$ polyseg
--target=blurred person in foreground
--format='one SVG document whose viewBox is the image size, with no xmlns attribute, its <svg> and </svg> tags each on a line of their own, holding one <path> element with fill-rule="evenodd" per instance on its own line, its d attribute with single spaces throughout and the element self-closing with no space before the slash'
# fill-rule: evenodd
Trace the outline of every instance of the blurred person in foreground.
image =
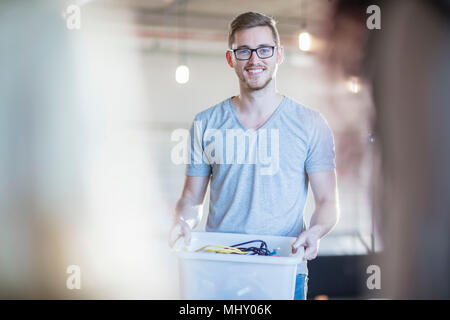
<svg viewBox="0 0 450 320">
<path fill-rule="evenodd" d="M 126 27 L 132 25 L 131 9 L 109 10 L 109 6 L 86 1 L 37 1 L 0 1 L 0 239 L 0 299 L 172 299 L 177 296 L 176 285 L 167 268 L 172 261 L 163 245 L 166 239 L 155 230 L 163 217 L 150 213 L 165 209 L 158 194 L 158 181 L 155 177 L 144 132 L 137 130 L 136 124 L 144 116 L 150 117 L 153 110 L 144 93 L 137 51 L 127 45 L 136 45 L 137 38 L 130 36 Z M 81 14 L 80 29 L 68 29 L 65 17 L 69 12 L 68 6 L 79 3 Z"/>
<path fill-rule="evenodd" d="M 328 43 L 331 50 L 328 61 L 331 68 L 338 66 L 350 74 L 358 70 L 372 89 L 376 115 L 374 123 L 375 140 L 379 152 L 372 175 L 374 185 L 373 196 L 373 209 L 382 238 L 383 248 L 380 261 L 381 267 L 382 297 L 394 299 L 450 299 L 450 242 L 448 230 L 450 230 L 450 171 L 448 167 L 450 160 L 450 127 L 447 122 L 450 117 L 450 93 L 448 86 L 450 79 L 450 2 L 445 0 L 427 1 L 339 1 Z M 381 29 L 369 30 L 366 25 L 367 7 L 376 4 L 381 10 Z M 344 40 L 347 44 L 344 48 L 341 44 Z"/>
<path fill-rule="evenodd" d="M 297 268 L 295 299 L 306 299 L 308 271 L 306 261 L 316 258 L 320 241 L 337 224 L 339 212 L 335 166 L 335 151 L 333 135 L 327 122 L 319 112 L 304 106 L 277 91 L 276 84 L 276 72 L 283 59 L 283 52 L 275 22 L 272 18 L 260 13 L 248 12 L 235 17 L 230 26 L 226 59 L 229 66 L 235 70 L 239 83 L 239 95 L 231 97 L 196 115 L 191 130 L 192 147 L 191 160 L 187 167 L 184 189 L 176 207 L 176 220 L 170 236 L 171 246 L 182 236 L 189 244 L 191 231 L 201 220 L 200 209 L 210 180 L 210 208 L 205 231 L 298 237 L 291 247 L 294 254 L 300 246 L 305 247 L 304 260 Z M 315 201 L 315 210 L 308 229 L 304 227 L 303 212 L 308 190 L 308 182 L 310 182 Z M 230 134 L 244 142 L 236 146 L 237 154 L 234 154 L 234 138 L 228 139 Z M 250 140 L 248 149 L 245 142 L 246 137 Z M 270 149 L 270 157 L 266 152 Z"/>
</svg>

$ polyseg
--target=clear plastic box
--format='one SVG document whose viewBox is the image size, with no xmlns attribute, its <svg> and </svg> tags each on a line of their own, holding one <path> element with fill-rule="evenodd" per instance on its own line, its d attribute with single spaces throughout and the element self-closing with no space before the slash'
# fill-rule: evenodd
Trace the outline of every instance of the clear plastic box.
<svg viewBox="0 0 450 320">
<path fill-rule="evenodd" d="M 176 249 L 179 260 L 180 280 L 182 298 L 192 300 L 200 299 L 247 300 L 257 299 L 266 300 L 276 299 L 283 300 L 291 300 L 294 296 L 297 266 L 302 260 L 304 247 L 300 247 L 294 256 L 291 252 L 291 245 L 295 241 L 295 237 L 289 237 L 227 233 L 199 232 L 193 232 L 190 245 L 184 247 L 184 240 L 177 243 Z M 252 240 L 262 240 L 267 243 L 269 250 L 277 249 L 278 257 L 272 256 L 248 255 L 194 252 L 205 245 L 221 245 L 228 246 Z"/>
</svg>

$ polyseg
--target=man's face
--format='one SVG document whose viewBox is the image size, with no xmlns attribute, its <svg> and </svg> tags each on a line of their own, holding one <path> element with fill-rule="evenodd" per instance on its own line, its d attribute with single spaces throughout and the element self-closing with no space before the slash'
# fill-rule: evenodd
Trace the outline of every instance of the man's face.
<svg viewBox="0 0 450 320">
<path fill-rule="evenodd" d="M 251 90 L 260 90 L 266 87 L 275 77 L 278 65 L 282 60 L 283 48 L 275 48 L 273 56 L 269 58 L 263 59 L 259 58 L 255 51 L 252 54 L 249 60 L 237 60 L 232 52 L 227 52 L 227 60 L 229 65 L 234 68 L 237 75 L 242 85 Z M 264 26 L 252 27 L 254 28 L 238 30 L 235 34 L 232 49 L 238 49 L 245 48 L 254 49 L 265 46 L 276 46 L 270 27 Z"/>
</svg>

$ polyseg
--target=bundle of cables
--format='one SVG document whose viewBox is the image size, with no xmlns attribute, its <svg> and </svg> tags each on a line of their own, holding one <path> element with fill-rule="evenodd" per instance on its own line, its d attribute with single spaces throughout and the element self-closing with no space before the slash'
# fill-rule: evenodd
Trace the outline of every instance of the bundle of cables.
<svg viewBox="0 0 450 320">
<path fill-rule="evenodd" d="M 234 254 L 251 255 L 262 255 L 267 256 L 276 254 L 276 250 L 272 251 L 272 252 L 268 250 L 267 243 L 262 240 L 254 240 L 246 242 L 237 244 L 231 246 L 213 245 L 207 245 L 195 251 L 198 252 L 204 252 L 227 253 Z M 258 242 L 260 243 L 259 247 L 254 246 L 246 247 L 241 247 L 248 244 Z"/>
</svg>

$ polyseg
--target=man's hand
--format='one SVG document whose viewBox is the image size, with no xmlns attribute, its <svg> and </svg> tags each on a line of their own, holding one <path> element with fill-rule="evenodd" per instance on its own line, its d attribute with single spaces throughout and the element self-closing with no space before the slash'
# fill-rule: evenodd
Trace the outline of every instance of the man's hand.
<svg viewBox="0 0 450 320">
<path fill-rule="evenodd" d="M 170 233 L 169 240 L 169 246 L 172 247 L 174 246 L 176 242 L 180 237 L 184 237 L 184 239 L 185 245 L 189 245 L 191 240 L 191 228 L 188 223 L 178 218 L 176 222 L 173 226 Z"/>
<path fill-rule="evenodd" d="M 175 222 L 169 234 L 169 246 L 172 248 L 180 237 L 184 237 L 185 244 L 189 246 L 191 239 L 191 232 L 201 220 L 202 212 L 202 207 L 204 198 L 209 180 L 209 176 L 205 177 L 187 176 L 185 182 L 181 198 L 177 202 L 175 209 Z"/>
<path fill-rule="evenodd" d="M 307 230 L 304 231 L 299 235 L 295 241 L 292 246 L 292 251 L 294 254 L 297 252 L 297 248 L 301 246 L 305 247 L 304 255 L 303 260 L 312 260 L 316 258 L 318 253 L 319 248 L 320 238 L 313 230 Z"/>
</svg>

